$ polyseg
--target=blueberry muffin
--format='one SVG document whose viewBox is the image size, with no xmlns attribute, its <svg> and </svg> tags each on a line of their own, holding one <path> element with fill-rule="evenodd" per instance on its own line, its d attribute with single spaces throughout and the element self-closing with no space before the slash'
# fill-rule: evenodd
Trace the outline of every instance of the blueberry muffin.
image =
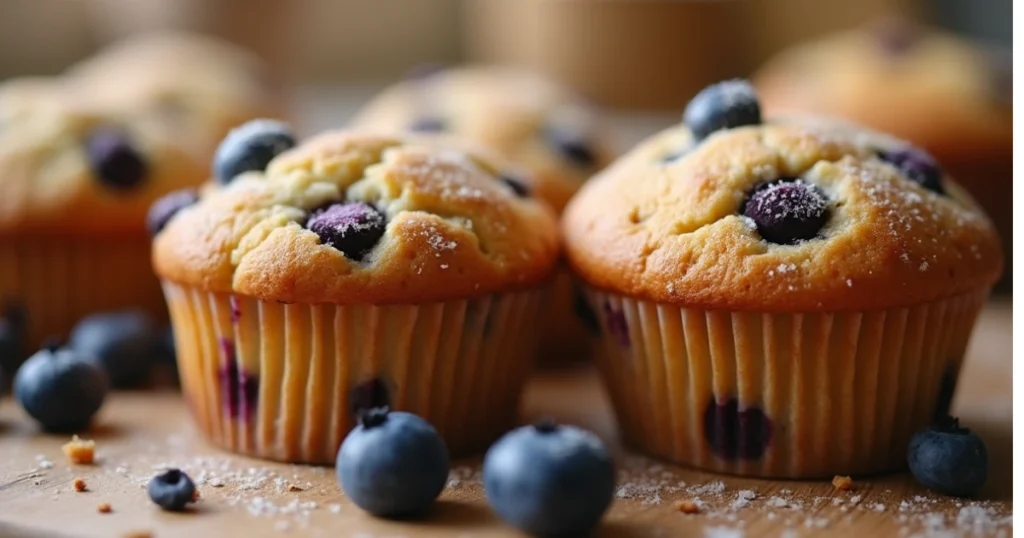
<svg viewBox="0 0 1024 538">
<path fill-rule="evenodd" d="M 606 134 L 598 124 L 594 113 L 573 93 L 548 80 L 530 73 L 509 68 L 475 66 L 440 70 L 425 70 L 384 91 L 355 116 L 352 124 L 357 127 L 381 131 L 446 132 L 489 147 L 506 159 L 527 169 L 533 181 L 528 186 L 532 193 L 560 211 L 585 180 L 605 166 L 613 156 Z M 573 314 L 574 295 L 572 283 L 567 271 L 563 271 L 556 282 L 541 347 L 544 362 L 569 362 L 586 356 L 587 332 Z"/>
<path fill-rule="evenodd" d="M 769 477 L 805 478 L 880 472 L 903 467 L 910 434 L 947 411 L 973 324 L 1003 266 L 998 236 L 982 210 L 928 155 L 909 143 L 847 124 L 791 119 L 763 120 L 751 85 L 732 80 L 703 90 L 687 107 L 683 124 L 653 136 L 588 183 L 566 209 L 562 223 L 569 263 L 586 286 L 590 318 L 604 335 L 598 362 L 626 440 L 634 447 L 675 462 L 722 472 Z"/>
<path fill-rule="evenodd" d="M 272 100 L 255 97 L 259 90 L 228 84 L 220 94 L 192 90 L 250 70 L 250 63 L 216 55 L 217 48 L 187 71 L 183 63 L 162 62 L 141 70 L 141 62 L 129 61 L 126 49 L 116 48 L 58 77 L 17 79 L 0 84 L 0 300 L 23 305 L 28 311 L 29 342 L 35 347 L 47 335 L 65 335 L 75 321 L 91 312 L 138 305 L 163 318 L 166 314 L 158 283 L 151 272 L 145 220 L 149 204 L 168 191 L 198 186 L 209 177 L 212 154 L 228 126 L 249 117 L 274 113 Z M 181 65 L 171 76 L 162 70 Z M 197 49 L 208 50 L 199 43 L 192 43 Z"/>
<path fill-rule="evenodd" d="M 955 36 L 897 19 L 884 19 L 858 29 L 787 50 L 764 65 L 754 79 L 767 113 L 828 115 L 843 118 L 906 139 L 930 153 L 971 193 L 993 220 L 1002 237 L 1008 261 L 1012 245 L 1012 67 L 1009 55 L 975 45 Z M 1009 289 L 1012 272 L 1007 270 L 999 288 Z"/>
<path fill-rule="evenodd" d="M 239 176 L 191 205 L 183 202 L 167 219 L 154 241 L 153 260 L 170 308 L 184 393 L 201 430 L 215 443 L 230 450 L 259 457 L 293 462 L 330 463 L 359 410 L 382 406 L 414 412 L 433 423 L 455 455 L 479 450 L 514 424 L 520 394 L 533 362 L 544 292 L 554 274 L 559 252 L 557 224 L 549 207 L 521 194 L 522 186 L 502 177 L 505 167 L 494 159 L 452 148 L 432 137 L 370 135 L 353 130 L 322 134 L 282 153 L 260 140 L 247 141 L 237 134 L 226 142 L 242 149 L 223 151 L 242 162 Z"/>
</svg>

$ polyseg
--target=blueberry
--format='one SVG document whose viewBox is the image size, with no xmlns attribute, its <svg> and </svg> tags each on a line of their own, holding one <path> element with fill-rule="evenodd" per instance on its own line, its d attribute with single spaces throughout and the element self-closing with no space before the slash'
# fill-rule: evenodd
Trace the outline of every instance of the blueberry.
<svg viewBox="0 0 1024 538">
<path fill-rule="evenodd" d="M 713 452 L 724 460 L 744 459 L 749 460 L 756 460 L 761 458 L 771 443 L 773 432 L 773 423 L 760 408 L 750 407 L 740 410 L 739 401 L 733 397 L 720 405 L 713 396 L 705 411 L 703 422 L 705 436 Z"/>
<path fill-rule="evenodd" d="M 227 338 L 221 338 L 219 342 L 223 361 L 218 371 L 218 376 L 224 405 L 229 416 L 236 418 L 249 418 L 255 411 L 258 405 L 260 381 L 259 377 L 248 372 L 238 363 L 234 341 Z"/>
<path fill-rule="evenodd" d="M 759 185 L 754 191 L 741 209 L 742 214 L 751 219 L 755 224 L 758 232 L 765 240 L 779 244 L 791 244 L 814 238 L 827 222 L 829 214 L 829 204 L 825 195 L 815 186 L 800 179 L 783 179 Z"/>
<path fill-rule="evenodd" d="M 170 469 L 153 477 L 148 484 L 147 491 L 148 495 L 152 501 L 163 509 L 169 511 L 183 511 L 187 504 L 195 502 L 196 486 L 189 476 L 179 469 Z"/>
<path fill-rule="evenodd" d="M 198 192 L 194 189 L 182 189 L 168 194 L 155 201 L 148 210 L 146 221 L 148 231 L 153 236 L 157 235 L 166 225 L 171 219 L 175 215 L 181 210 L 198 202 Z"/>
<path fill-rule="evenodd" d="M 570 162 L 579 167 L 584 168 L 591 168 L 595 166 L 597 162 L 597 156 L 584 136 L 574 130 L 553 127 L 548 129 L 546 134 L 551 145 L 563 156 Z"/>
<path fill-rule="evenodd" d="M 94 314 L 82 319 L 72 330 L 68 342 L 68 346 L 82 355 L 94 358 L 107 373 L 114 388 L 127 388 L 139 386 L 149 380 L 151 369 L 162 349 L 159 332 L 151 318 L 143 312 L 135 310 L 125 310 Z"/>
<path fill-rule="evenodd" d="M 523 179 L 511 174 L 502 174 L 500 180 L 506 185 L 519 197 L 524 198 L 528 198 L 531 194 L 530 189 L 524 181 Z"/>
<path fill-rule="evenodd" d="M 391 390 L 386 382 L 378 376 L 359 384 L 351 390 L 349 397 L 351 411 L 358 416 L 364 412 L 376 408 L 383 408 L 391 406 L 390 395 Z"/>
<path fill-rule="evenodd" d="M 74 432 L 86 429 L 102 404 L 108 389 L 107 375 L 96 363 L 95 359 L 68 348 L 60 349 L 51 344 L 28 359 L 17 372 L 14 382 L 14 396 L 24 409 L 48 431 L 57 432 Z"/>
<path fill-rule="evenodd" d="M 697 94 L 686 107 L 683 117 L 683 122 L 690 130 L 696 140 L 702 140 L 716 131 L 750 125 L 757 125 L 761 123 L 761 110 L 755 90 L 748 81 L 739 79 L 721 82 L 707 87 Z"/>
<path fill-rule="evenodd" d="M 988 470 L 988 456 L 985 444 L 979 436 L 968 429 L 959 427 L 957 419 L 946 416 L 942 421 L 915 434 L 911 439 L 908 449 L 908 462 L 912 474 L 921 484 L 933 490 L 946 495 L 961 496 L 971 496 L 977 493 L 986 481 Z"/>
<path fill-rule="evenodd" d="M 215 177 L 222 184 L 230 183 L 236 176 L 249 171 L 263 171 L 274 157 L 295 146 L 295 137 L 287 125 L 279 121 L 264 119 L 250 121 L 232 130 L 221 143 L 216 152 L 213 165 Z"/>
<path fill-rule="evenodd" d="M 447 128 L 447 124 L 444 119 L 438 117 L 428 116 L 424 116 L 416 119 L 409 125 L 409 130 L 415 132 L 444 132 Z"/>
<path fill-rule="evenodd" d="M 948 416 L 952 406 L 952 402 L 955 394 L 958 378 L 958 373 L 951 364 L 945 368 L 941 379 L 939 390 L 933 415 L 933 420 L 938 421 L 943 419 Z"/>
<path fill-rule="evenodd" d="M 148 172 L 148 165 L 141 155 L 133 146 L 126 134 L 117 129 L 106 127 L 99 127 L 90 132 L 85 142 L 85 151 L 93 174 L 104 184 L 115 189 L 129 189 L 137 186 L 146 179 Z"/>
<path fill-rule="evenodd" d="M 386 224 L 384 216 L 371 206 L 361 202 L 335 203 L 323 209 L 313 212 L 306 224 L 307 228 L 319 236 L 323 244 L 331 246 L 340 251 L 349 258 L 359 261 L 375 246 L 385 232 Z"/>
<path fill-rule="evenodd" d="M 891 164 L 912 181 L 934 192 L 941 194 L 945 193 L 942 183 L 942 169 L 933 157 L 923 150 L 910 147 L 889 151 L 882 150 L 878 152 L 879 158 Z"/>
<path fill-rule="evenodd" d="M 26 330 L 24 316 L 18 311 L 9 311 L 0 320 L 0 372 L 5 373 L 10 377 L 14 374 L 26 358 L 25 347 L 25 334 Z"/>
<path fill-rule="evenodd" d="M 486 497 L 493 510 L 506 522 L 530 534 L 542 536 L 578 535 L 587 534 L 594 529 L 611 503 L 615 487 L 615 471 L 612 459 L 603 443 L 591 433 L 579 428 L 544 421 L 532 426 L 522 427 L 506 434 L 487 451 L 483 465 L 483 475 Z"/>
<path fill-rule="evenodd" d="M 445 444 L 433 426 L 416 415 L 403 412 L 390 412 L 385 408 L 376 408 L 362 414 L 359 425 L 350 432 L 343 442 L 337 456 L 337 475 L 344 492 L 357 506 L 376 516 L 394 518 L 423 515 L 432 505 L 447 483 L 450 464 Z"/>
</svg>

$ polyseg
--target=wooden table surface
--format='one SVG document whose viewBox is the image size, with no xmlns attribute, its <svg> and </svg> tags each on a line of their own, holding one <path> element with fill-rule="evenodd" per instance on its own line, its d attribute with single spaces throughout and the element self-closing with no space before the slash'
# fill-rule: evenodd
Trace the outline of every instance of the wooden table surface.
<svg viewBox="0 0 1024 538">
<path fill-rule="evenodd" d="M 431 518 L 418 522 L 390 522 L 373 519 L 346 501 L 337 484 L 332 469 L 268 463 L 230 455 L 207 446 L 192 427 L 176 392 L 115 394 L 102 411 L 96 429 L 88 435 L 97 441 L 98 464 L 91 466 L 69 466 L 59 448 L 68 438 L 41 434 L 8 397 L 0 405 L 0 536 L 131 536 L 180 537 L 235 536 L 394 538 L 411 536 L 490 537 L 520 536 L 496 520 L 483 501 L 478 461 L 456 462 L 449 484 Z M 613 418 L 594 372 L 586 368 L 540 373 L 530 387 L 524 405 L 524 419 L 546 414 L 590 428 L 613 445 L 621 468 L 617 499 L 598 533 L 599 537 L 880 536 L 1012 536 L 1011 363 L 1011 311 L 1009 301 L 989 305 L 975 333 L 954 407 L 964 423 L 985 437 L 992 460 L 990 480 L 979 499 L 970 501 L 939 497 L 923 490 L 906 474 L 855 479 L 852 491 L 838 493 L 829 482 L 765 481 L 715 475 L 674 467 L 624 451 L 616 442 Z M 147 498 L 144 487 L 150 477 L 165 466 L 181 467 L 200 483 L 201 500 L 190 514 L 161 513 Z M 699 499 L 706 504 L 701 514 L 684 515 L 675 508 L 676 500 Z M 71 486 L 74 477 L 84 478 L 89 491 L 77 494 Z M 109 502 L 113 513 L 99 514 L 96 507 Z"/>
</svg>

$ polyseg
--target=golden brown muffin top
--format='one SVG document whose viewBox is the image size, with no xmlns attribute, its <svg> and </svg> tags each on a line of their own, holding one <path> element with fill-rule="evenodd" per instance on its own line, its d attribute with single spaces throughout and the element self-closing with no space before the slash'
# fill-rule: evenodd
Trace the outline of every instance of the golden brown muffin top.
<svg viewBox="0 0 1024 538">
<path fill-rule="evenodd" d="M 441 139 L 422 136 L 390 137 L 351 131 L 326 132 L 272 159 L 265 172 L 249 172 L 239 176 L 222 189 L 209 192 L 201 201 L 178 212 L 155 238 L 153 259 L 156 272 L 163 278 L 217 292 L 245 294 L 264 300 L 309 303 L 416 303 L 457 299 L 533 286 L 551 277 L 558 254 L 558 234 L 554 216 L 549 207 L 521 195 L 499 179 L 504 167 L 487 156 L 452 148 Z"/>
<path fill-rule="evenodd" d="M 647 140 L 586 185 L 565 210 L 563 225 L 568 259 L 577 273 L 590 285 L 617 293 L 691 307 L 769 312 L 854 311 L 905 306 L 986 288 L 997 279 L 1003 265 L 997 235 L 986 216 L 960 187 L 946 176 L 928 188 L 899 167 L 899 158 L 924 158 L 904 142 L 852 126 L 821 122 L 773 121 L 766 124 L 718 130 L 696 145 L 685 126 L 673 127 Z"/>
<path fill-rule="evenodd" d="M 884 19 L 851 31 L 844 32 L 786 50 L 765 64 L 754 78 L 767 113 L 771 115 L 813 114 L 841 117 L 911 141 L 938 155 L 954 155 L 1007 152 L 1012 144 L 1011 66 L 1009 56 L 983 49 L 953 35 L 897 19 Z"/>
<path fill-rule="evenodd" d="M 0 233 L 144 235 L 146 210 L 163 193 L 207 181 L 213 152 L 229 128 L 252 117 L 275 114 L 278 109 L 271 94 L 258 81 L 259 61 L 217 40 L 176 34 L 133 39 L 114 46 L 57 77 L 14 79 L 0 85 Z M 109 167 L 114 168 L 115 181 L 108 181 Z M 127 177 L 141 174 L 140 180 Z"/>
<path fill-rule="evenodd" d="M 352 123 L 354 127 L 389 132 L 414 131 L 443 131 L 489 146 L 508 160 L 526 167 L 533 178 L 537 195 L 559 211 L 584 181 L 610 162 L 613 157 L 612 149 L 594 114 L 576 95 L 545 78 L 515 69 L 492 67 L 466 67 L 445 70 L 404 81 L 385 90 L 358 113 Z"/>
</svg>

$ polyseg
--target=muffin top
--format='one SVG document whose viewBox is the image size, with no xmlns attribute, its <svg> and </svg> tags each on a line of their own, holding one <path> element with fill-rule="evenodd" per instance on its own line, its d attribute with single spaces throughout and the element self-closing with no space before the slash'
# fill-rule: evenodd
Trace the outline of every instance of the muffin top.
<svg viewBox="0 0 1024 538">
<path fill-rule="evenodd" d="M 997 280 L 1002 268 L 1002 256 L 994 228 L 976 204 L 924 151 L 892 137 L 847 124 L 825 121 L 774 119 L 763 123 L 752 87 L 737 81 L 709 87 L 689 104 L 685 124 L 652 136 L 587 184 L 565 210 L 563 227 L 570 264 L 588 284 L 614 292 L 660 302 L 712 309 L 801 312 L 882 309 L 910 305 L 983 289 Z"/>
<path fill-rule="evenodd" d="M 612 151 L 593 114 L 578 96 L 542 77 L 509 68 L 485 67 L 466 67 L 423 74 L 393 86 L 382 93 L 358 113 L 352 124 L 357 127 L 380 131 L 447 132 L 491 147 L 509 161 L 521 164 L 529 169 L 537 195 L 559 211 L 584 181 L 611 161 Z"/>
<path fill-rule="evenodd" d="M 1012 145 L 1012 67 L 1009 55 L 987 50 L 952 35 L 898 19 L 884 19 L 854 30 L 834 35 L 787 50 L 765 64 L 754 79 L 768 114 L 811 114 L 841 117 L 911 141 L 938 155 L 972 155 L 1010 152 Z"/>
<path fill-rule="evenodd" d="M 0 233 L 143 235 L 146 210 L 159 195 L 182 187 L 202 184 L 209 176 L 211 158 L 218 143 L 231 126 L 255 116 L 276 113 L 275 100 L 259 80 L 259 62 L 219 41 L 183 35 L 162 35 L 123 42 L 72 68 L 59 77 L 14 79 L 0 86 Z"/>
<path fill-rule="evenodd" d="M 415 303 L 458 299 L 534 286 L 552 276 L 558 253 L 558 234 L 554 216 L 549 207 L 532 199 L 510 178 L 501 179 L 505 166 L 492 156 L 455 147 L 444 137 L 424 135 L 385 136 L 354 131 L 326 132 L 274 157 L 264 170 L 248 170 L 220 189 L 208 192 L 198 203 L 180 209 L 155 237 L 153 259 L 156 272 L 163 278 L 215 292 L 238 293 L 266 300 L 308 303 Z"/>
</svg>

